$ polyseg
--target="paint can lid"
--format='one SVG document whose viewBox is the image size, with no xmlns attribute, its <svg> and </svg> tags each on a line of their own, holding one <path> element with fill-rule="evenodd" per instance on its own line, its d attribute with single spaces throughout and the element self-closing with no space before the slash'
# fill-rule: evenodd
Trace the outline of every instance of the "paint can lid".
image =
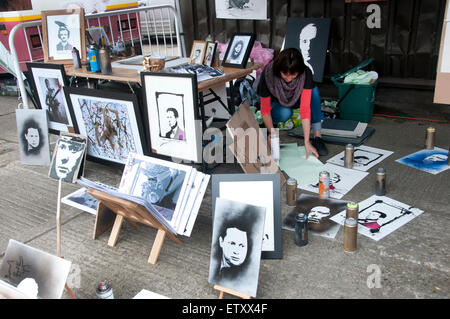
<svg viewBox="0 0 450 319">
<path fill-rule="evenodd" d="M 111 289 L 107 283 L 105 282 L 100 282 L 97 288 L 97 291 L 100 292 L 105 292 Z"/>
<path fill-rule="evenodd" d="M 376 174 L 385 174 L 386 173 L 385 169 L 380 167 L 380 168 L 377 169 Z"/>
<path fill-rule="evenodd" d="M 350 148 L 353 149 L 354 148 L 353 144 L 350 144 L 350 143 L 346 145 L 346 148 Z"/>
<path fill-rule="evenodd" d="M 296 220 L 299 221 L 304 221 L 308 218 L 307 217 L 304 213 L 300 213 L 296 216 Z"/>
<path fill-rule="evenodd" d="M 294 178 L 290 178 L 287 180 L 287 184 L 292 185 L 297 183 L 297 180 Z"/>
<path fill-rule="evenodd" d="M 434 132 L 435 130 L 435 128 L 433 127 L 429 127 L 428 126 L 427 131 Z"/>
<path fill-rule="evenodd" d="M 353 227 L 357 225 L 357 223 L 356 219 L 352 218 L 349 218 L 345 219 L 345 226 Z"/>
<path fill-rule="evenodd" d="M 348 202 L 347 204 L 347 208 L 352 209 L 358 209 L 358 203 L 354 202 Z"/>
</svg>

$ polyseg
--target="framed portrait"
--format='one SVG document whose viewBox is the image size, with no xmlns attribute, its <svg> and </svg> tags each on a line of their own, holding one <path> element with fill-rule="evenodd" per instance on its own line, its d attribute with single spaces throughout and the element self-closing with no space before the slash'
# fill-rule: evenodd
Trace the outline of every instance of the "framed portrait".
<svg viewBox="0 0 450 319">
<path fill-rule="evenodd" d="M 214 208 L 213 228 L 212 235 L 210 265 L 208 281 L 213 284 L 217 284 L 252 297 L 256 297 L 260 265 L 265 213 L 265 207 L 257 206 L 221 198 L 217 198 Z"/>
<path fill-rule="evenodd" d="M 217 19 L 234 19 L 257 20 L 267 20 L 267 0 L 231 0 L 227 1 L 219 0 L 215 0 L 216 16 Z"/>
<path fill-rule="evenodd" d="M 23 164 L 30 165 L 37 165 L 48 166 L 50 163 L 50 145 L 48 131 L 48 120 L 47 111 L 40 109 L 16 109 L 16 118 L 19 146 L 20 159 Z"/>
<path fill-rule="evenodd" d="M 144 154 L 146 142 L 138 102 L 136 96 L 132 94 L 115 92 L 104 92 L 100 90 L 74 87 L 66 87 L 64 91 L 69 107 L 70 112 L 74 120 L 74 128 L 77 133 L 88 137 L 87 159 L 105 163 L 115 164 L 122 166 L 126 163 L 129 153 L 133 153 Z"/>
<path fill-rule="evenodd" d="M 254 33 L 234 33 L 230 40 L 222 62 L 222 66 L 234 67 L 239 68 L 245 68 L 253 46 L 256 37 Z"/>
<path fill-rule="evenodd" d="M 81 60 L 86 60 L 85 26 L 84 25 L 84 10 L 81 8 L 75 8 L 73 9 L 41 11 L 44 62 L 53 62 L 65 64 L 73 64 L 72 53 L 72 49 L 75 47 L 79 51 Z"/>
<path fill-rule="evenodd" d="M 297 48 L 301 52 L 306 66 L 311 69 L 313 76 L 313 80 L 316 82 L 322 82 L 326 58 L 331 21 L 329 18 L 288 18 L 286 26 L 285 48 Z"/>
<path fill-rule="evenodd" d="M 31 78 L 30 83 L 36 95 L 35 99 L 38 104 L 36 108 L 47 110 L 49 123 L 48 128 L 49 132 L 53 134 L 59 135 L 60 132 L 68 132 L 68 127 L 73 127 L 73 122 L 69 110 L 66 98 L 62 89 L 69 84 L 68 83 L 64 67 L 62 64 L 38 63 L 27 62 L 26 64 Z"/>
<path fill-rule="evenodd" d="M 72 193 L 65 196 L 65 197 L 61 198 L 61 202 L 68 205 L 89 213 L 95 215 L 97 214 L 98 200 L 91 195 L 87 192 L 87 188 L 84 187 Z"/>
<path fill-rule="evenodd" d="M 206 41 L 194 40 L 191 51 L 190 58 L 190 64 L 202 64 L 205 55 L 207 43 Z"/>
<path fill-rule="evenodd" d="M 214 62 L 215 55 L 216 53 L 217 43 L 215 42 L 207 42 L 206 51 L 203 63 L 204 65 L 211 66 Z"/>
<path fill-rule="evenodd" d="M 195 74 L 182 74 L 151 72 L 141 72 L 141 82 L 143 86 L 144 94 L 144 106 L 147 111 L 147 117 L 145 120 L 145 128 L 147 135 L 147 139 L 151 145 L 151 151 L 154 153 L 197 162 L 201 161 L 202 149 L 201 145 L 202 127 L 199 115 L 197 100 L 197 79 Z"/>
<path fill-rule="evenodd" d="M 86 142 L 76 137 L 67 135 L 68 136 L 61 136 L 57 141 L 53 154 L 48 176 L 51 178 L 64 181 L 70 183 L 75 183 L 80 175 L 81 169 L 85 156 Z"/>
<path fill-rule="evenodd" d="M 282 259 L 282 245 L 281 224 L 282 220 L 281 211 L 280 175 L 278 174 L 216 174 L 212 175 L 212 207 L 215 207 L 216 198 L 221 198 L 264 207 L 266 212 L 263 237 L 262 252 L 261 257 L 265 259 Z"/>
</svg>

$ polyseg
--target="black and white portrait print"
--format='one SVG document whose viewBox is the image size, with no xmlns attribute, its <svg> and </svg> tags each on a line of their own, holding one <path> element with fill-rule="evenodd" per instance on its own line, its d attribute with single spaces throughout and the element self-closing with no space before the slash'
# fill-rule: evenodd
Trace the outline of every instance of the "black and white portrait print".
<svg viewBox="0 0 450 319">
<path fill-rule="evenodd" d="M 61 84 L 57 78 L 49 77 L 39 77 L 40 86 L 43 90 L 43 94 L 46 107 L 48 111 L 50 121 L 68 125 L 69 123 L 66 110 L 66 104 L 64 100 L 63 88 Z"/>
<path fill-rule="evenodd" d="M 231 48 L 226 58 L 226 62 L 228 63 L 235 64 L 240 64 L 242 63 L 245 56 L 246 50 L 248 46 L 250 41 L 250 37 L 248 36 L 235 36 L 233 39 L 232 43 L 228 44 L 232 47 Z"/>
<path fill-rule="evenodd" d="M 19 150 L 21 162 L 28 165 L 49 165 L 50 161 L 50 151 L 48 135 L 48 124 L 46 110 L 24 109 L 16 109 L 16 117 L 17 129 L 19 136 Z"/>
<path fill-rule="evenodd" d="M 301 51 L 305 64 L 310 68 L 313 74 L 313 78 L 315 82 L 322 82 L 329 36 L 330 26 L 330 19 L 324 18 L 288 18 L 286 29 L 285 48 L 296 48 Z"/>
<path fill-rule="evenodd" d="M 64 138 L 58 138 L 57 144 L 55 148 L 49 173 L 49 177 L 56 179 L 60 179 L 66 182 L 74 183 L 78 177 L 78 173 L 81 165 L 86 147 L 86 143 L 80 142 L 66 137 Z"/>
<path fill-rule="evenodd" d="M 209 282 L 229 288 L 247 295 L 255 297 L 256 295 L 259 273 L 265 214 L 265 208 L 225 199 L 217 198 L 214 212 L 213 231 L 211 249 L 211 255 L 209 277 Z"/>
<path fill-rule="evenodd" d="M 80 14 L 62 14 L 60 15 L 47 15 L 46 18 L 47 35 L 48 49 L 48 56 L 55 60 L 72 59 L 72 50 L 75 46 L 81 53 L 81 41 L 82 43 L 80 28 L 81 30 L 80 18 Z M 84 36 L 84 29 L 83 34 Z"/>
<path fill-rule="evenodd" d="M 267 19 L 267 0 L 215 0 L 216 16 L 219 19 L 232 19 L 263 20 Z"/>
<path fill-rule="evenodd" d="M 88 193 L 86 188 L 82 188 L 62 198 L 61 201 L 63 203 L 82 210 L 91 214 L 96 215 L 97 212 L 98 200 Z"/>
<path fill-rule="evenodd" d="M 186 140 L 185 130 L 184 103 L 184 95 L 171 93 L 157 92 L 156 97 L 160 129 L 160 137 L 184 141 Z"/>
</svg>

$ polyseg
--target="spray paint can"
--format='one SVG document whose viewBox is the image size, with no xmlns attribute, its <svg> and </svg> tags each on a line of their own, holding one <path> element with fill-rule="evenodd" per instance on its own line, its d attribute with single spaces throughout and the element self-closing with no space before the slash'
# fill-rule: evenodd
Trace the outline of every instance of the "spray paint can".
<svg viewBox="0 0 450 319">
<path fill-rule="evenodd" d="M 99 57 L 97 46 L 94 44 L 89 45 L 88 54 L 90 65 L 91 71 L 94 72 L 100 72 L 100 65 L 98 55 Z"/>
<path fill-rule="evenodd" d="M 434 149 L 435 133 L 435 128 L 433 127 L 428 127 L 426 131 L 426 133 L 425 148 L 428 150 L 432 150 Z"/>
<path fill-rule="evenodd" d="M 330 194 L 330 176 L 329 172 L 325 171 L 321 171 L 319 175 L 319 197 L 322 198 L 329 198 Z"/>
<path fill-rule="evenodd" d="M 280 147 L 278 131 L 274 130 L 271 134 L 271 145 L 272 157 L 278 164 L 280 157 Z"/>
<path fill-rule="evenodd" d="M 348 202 L 346 206 L 346 218 L 353 218 L 356 220 L 358 219 L 358 215 L 359 209 L 358 203 L 354 202 Z"/>
<path fill-rule="evenodd" d="M 80 56 L 79 52 L 76 47 L 73 47 L 72 52 L 72 58 L 73 60 L 74 68 L 77 69 L 81 68 L 81 63 Z"/>
<path fill-rule="evenodd" d="M 303 213 L 301 213 L 296 216 L 295 221 L 296 219 L 295 230 L 295 244 L 300 247 L 303 246 L 307 245 L 308 241 L 308 228 L 307 215 Z"/>
<path fill-rule="evenodd" d="M 110 52 L 108 48 L 104 47 L 103 47 L 99 50 L 99 54 L 101 69 L 101 73 L 106 75 L 111 74 L 112 74 L 111 60 L 110 56 Z"/>
<path fill-rule="evenodd" d="M 356 250 L 357 246 L 357 220 L 353 218 L 348 218 L 345 220 L 344 227 L 344 250 L 347 252 L 352 252 Z"/>
<path fill-rule="evenodd" d="M 286 202 L 288 206 L 295 206 L 296 204 L 297 194 L 296 196 L 297 186 L 297 180 L 293 178 L 289 178 L 286 183 Z"/>
<path fill-rule="evenodd" d="M 375 194 L 375 195 L 380 196 L 384 196 L 386 193 L 386 172 L 384 168 L 378 168 L 376 172 Z"/>
<path fill-rule="evenodd" d="M 100 282 L 96 289 L 96 294 L 99 299 L 114 299 L 113 290 L 106 282 Z"/>
<path fill-rule="evenodd" d="M 354 146 L 351 144 L 347 144 L 345 149 L 345 153 L 344 166 L 347 168 L 353 168 L 354 156 Z"/>
</svg>

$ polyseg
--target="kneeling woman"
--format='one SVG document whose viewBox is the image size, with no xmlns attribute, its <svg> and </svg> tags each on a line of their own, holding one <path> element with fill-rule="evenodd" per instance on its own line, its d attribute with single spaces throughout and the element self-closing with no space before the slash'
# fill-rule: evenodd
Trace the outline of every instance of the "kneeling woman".
<svg viewBox="0 0 450 319">
<path fill-rule="evenodd" d="M 269 142 L 272 130 L 277 123 L 284 122 L 291 118 L 295 107 L 299 107 L 304 136 L 306 155 L 307 159 L 311 151 L 315 157 L 327 155 L 328 151 L 321 138 L 321 122 L 323 116 L 318 88 L 314 84 L 311 70 L 305 64 L 301 54 L 296 48 L 289 48 L 282 51 L 262 72 L 258 86 L 258 93 L 260 97 L 261 105 L 261 114 L 265 125 L 269 132 Z M 310 142 L 310 133 L 312 127 L 314 138 Z"/>
</svg>

